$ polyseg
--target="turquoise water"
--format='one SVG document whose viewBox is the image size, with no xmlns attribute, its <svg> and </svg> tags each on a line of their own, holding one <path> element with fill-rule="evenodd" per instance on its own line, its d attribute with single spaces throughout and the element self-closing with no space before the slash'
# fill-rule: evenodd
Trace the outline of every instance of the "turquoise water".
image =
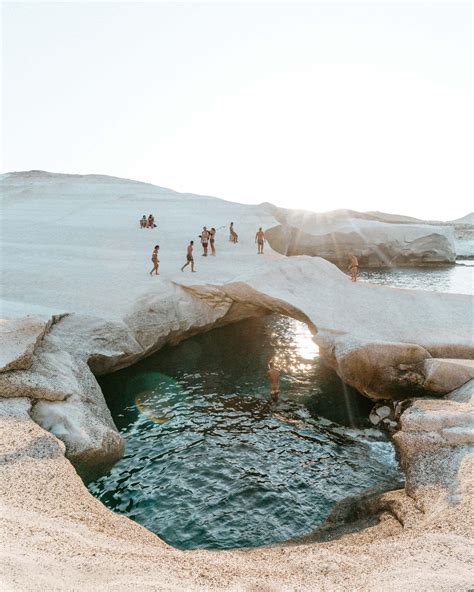
<svg viewBox="0 0 474 592">
<path fill-rule="evenodd" d="M 382 483 L 395 487 L 402 477 L 395 459 L 393 448 L 383 433 L 370 427 L 367 420 L 371 403 L 342 384 L 333 372 L 324 368 L 308 329 L 304 324 L 289 318 L 274 315 L 235 324 L 189 339 L 176 347 L 168 347 L 133 367 L 102 378 L 101 385 L 115 421 L 127 443 L 126 454 L 108 474 L 89 484 L 90 491 L 110 508 L 128 516 L 157 534 L 170 544 L 183 549 L 250 547 L 283 541 L 310 531 L 320 524 L 337 501 Z M 268 359 L 273 356 L 282 371 L 281 397 L 276 405 L 270 404 L 266 370 Z"/>
</svg>

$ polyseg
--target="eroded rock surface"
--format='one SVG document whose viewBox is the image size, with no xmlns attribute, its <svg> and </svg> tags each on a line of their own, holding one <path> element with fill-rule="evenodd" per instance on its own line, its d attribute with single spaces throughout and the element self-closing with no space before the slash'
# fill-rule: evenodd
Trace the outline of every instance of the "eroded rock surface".
<svg viewBox="0 0 474 592">
<path fill-rule="evenodd" d="M 400 223 L 376 220 L 374 216 L 343 210 L 321 214 L 299 211 L 279 209 L 275 215 L 283 223 L 268 230 L 267 237 L 274 249 L 280 253 L 291 256 L 302 255 L 318 256 L 328 260 L 345 269 L 348 264 L 348 253 L 356 253 L 360 265 L 367 267 L 409 266 L 454 263 L 456 254 L 453 228 L 447 225 L 437 225 Z"/>
<path fill-rule="evenodd" d="M 467 364 L 455 360 L 473 358 L 472 298 L 468 296 L 393 289 L 353 282 L 327 260 L 309 257 L 284 258 L 267 247 L 265 255 L 257 258 L 254 247 L 255 229 L 275 225 L 271 207 L 249 207 L 210 198 L 184 195 L 127 180 L 34 173 L 6 178 L 7 207 L 1 210 L 6 221 L 18 219 L 27 199 L 28 211 L 39 223 L 28 229 L 5 223 L 5 286 L 4 316 L 18 326 L 28 327 L 27 315 L 37 310 L 48 319 L 67 313 L 52 324 L 32 324 L 17 343 L 8 336 L 0 382 L 0 421 L 4 429 L 2 494 L 5 505 L 7 586 L 21 585 L 21 589 L 59 589 L 64 581 L 73 581 L 85 589 L 104 587 L 104 574 L 114 574 L 112 588 L 162 590 L 242 588 L 257 589 L 267 580 L 280 589 L 309 589 L 318 581 L 323 589 L 392 589 L 446 584 L 467 585 L 470 575 L 465 548 L 471 534 L 472 492 L 468 484 L 472 469 L 472 380 L 444 399 L 415 399 L 407 410 L 399 406 L 399 431 L 396 437 L 407 479 L 407 493 L 388 494 L 375 504 L 377 520 L 368 529 L 324 546 L 261 549 L 249 552 L 183 553 L 170 548 L 141 527 L 110 512 L 89 495 L 64 453 L 81 469 L 115 461 L 124 449 L 94 375 L 128 366 L 163 346 L 214 326 L 273 311 L 306 321 L 326 362 L 346 381 L 374 400 L 440 395 L 451 385 L 464 380 Z M 181 273 L 186 245 L 205 224 L 217 227 L 217 258 L 201 258 L 196 250 L 197 274 Z M 158 240 L 162 243 L 160 277 L 149 278 L 149 251 Z M 27 278 L 21 271 L 32 240 L 42 250 Z M 138 219 L 144 211 L 157 215 L 158 231 L 139 230 Z M 240 244 L 228 243 L 228 221 L 235 220 Z M 24 576 L 33 563 L 37 577 L 33 583 Z"/>
<path fill-rule="evenodd" d="M 406 490 L 408 494 L 416 499 L 424 512 L 431 513 L 460 503 L 461 499 L 472 505 L 472 495 L 474 480 L 474 380 L 472 380 L 446 398 L 438 400 L 416 400 L 400 417 L 400 430 L 395 434 L 394 439 L 400 454 L 402 466 L 407 478 Z"/>
<path fill-rule="evenodd" d="M 425 389 L 435 393 L 439 393 L 446 394 L 456 389 L 474 378 L 474 360 L 470 359 L 463 360 L 461 359 L 442 359 L 437 358 L 425 360 L 423 364 L 423 374 L 425 379 L 423 385 Z"/>
<path fill-rule="evenodd" d="M 0 372 L 6 372 L 12 370 L 28 369 L 31 365 L 34 351 L 53 322 L 53 318 L 42 318 L 31 316 L 17 319 L 6 319 L 0 320 L 0 342 L 2 346 L 0 350 Z"/>
</svg>

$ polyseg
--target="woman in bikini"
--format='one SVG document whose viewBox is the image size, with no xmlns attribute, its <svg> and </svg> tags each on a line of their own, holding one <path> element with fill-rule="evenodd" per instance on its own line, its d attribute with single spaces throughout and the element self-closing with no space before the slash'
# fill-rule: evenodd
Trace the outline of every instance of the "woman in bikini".
<svg viewBox="0 0 474 592">
<path fill-rule="evenodd" d="M 150 275 L 153 275 L 153 272 L 155 272 L 155 275 L 159 275 L 158 270 L 159 262 L 158 257 L 159 245 L 155 245 L 154 250 L 153 250 L 151 259 L 153 264 L 153 267 L 151 271 L 150 270 Z"/>
<path fill-rule="evenodd" d="M 211 251 L 211 255 L 214 256 L 216 255 L 215 246 L 215 241 L 216 229 L 213 227 L 212 227 L 209 233 L 210 237 L 210 243 Z"/>
</svg>

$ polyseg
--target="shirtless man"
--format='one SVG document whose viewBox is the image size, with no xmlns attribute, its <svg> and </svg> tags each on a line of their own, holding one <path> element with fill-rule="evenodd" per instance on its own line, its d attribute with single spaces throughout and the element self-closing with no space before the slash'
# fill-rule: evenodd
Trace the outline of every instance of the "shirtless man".
<svg viewBox="0 0 474 592">
<path fill-rule="evenodd" d="M 183 272 L 185 267 L 187 267 L 190 263 L 192 272 L 195 272 L 194 265 L 193 253 L 193 249 L 194 241 L 190 241 L 190 242 L 187 248 L 187 262 L 182 266 L 181 271 Z"/>
<path fill-rule="evenodd" d="M 210 234 L 205 225 L 203 228 L 202 234 L 200 235 L 202 247 L 203 247 L 203 251 L 202 255 L 207 257 L 208 251 L 208 243 Z"/>
<path fill-rule="evenodd" d="M 159 275 L 158 270 L 158 266 L 159 262 L 158 257 L 159 245 L 155 245 L 154 250 L 153 250 L 151 259 L 153 264 L 153 267 L 151 271 L 150 270 L 150 275 L 153 275 L 153 272 L 155 272 L 155 275 Z"/>
<path fill-rule="evenodd" d="M 280 386 L 280 372 L 274 365 L 273 359 L 268 362 L 268 371 L 267 373 L 269 378 L 270 384 L 270 396 L 272 402 L 277 402 L 279 394 Z"/>
<path fill-rule="evenodd" d="M 216 229 L 213 227 L 212 227 L 209 234 L 210 234 L 210 239 L 211 255 L 214 256 L 216 255 L 215 247 L 215 243 Z"/>
<path fill-rule="evenodd" d="M 351 280 L 354 282 L 358 281 L 357 280 L 358 268 L 359 266 L 357 257 L 353 254 L 350 254 L 349 259 L 350 257 L 350 264 L 348 268 L 351 272 Z"/>
<path fill-rule="evenodd" d="M 263 254 L 264 243 L 265 241 L 265 236 L 264 232 L 261 227 L 260 227 L 256 234 L 255 239 L 256 244 L 257 242 L 258 248 L 258 254 Z"/>
</svg>

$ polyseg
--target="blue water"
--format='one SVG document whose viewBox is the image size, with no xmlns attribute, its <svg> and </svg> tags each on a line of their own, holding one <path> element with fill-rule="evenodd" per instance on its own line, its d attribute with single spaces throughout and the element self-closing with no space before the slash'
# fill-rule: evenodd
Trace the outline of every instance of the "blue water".
<svg viewBox="0 0 474 592">
<path fill-rule="evenodd" d="M 410 268 L 362 270 L 359 274 L 359 281 L 366 281 L 377 284 L 408 289 L 416 289 L 441 292 L 468 294 L 472 295 L 474 292 L 474 261 L 470 260 L 463 260 L 452 266 L 433 268 Z"/>
<path fill-rule="evenodd" d="M 344 386 L 333 372 L 324 368 L 307 326 L 292 319 L 273 315 L 235 324 L 187 340 L 178 346 L 170 347 L 132 367 L 103 378 L 101 384 L 115 421 L 127 443 L 126 454 L 109 473 L 89 485 L 90 490 L 110 508 L 128 516 L 157 534 L 170 544 L 183 549 L 249 547 L 284 541 L 312 530 L 322 522 L 337 501 L 382 483 L 395 487 L 402 477 L 391 445 L 383 433 L 370 427 L 367 420 L 371 404 L 353 390 Z M 281 397 L 276 405 L 270 405 L 266 369 L 267 360 L 273 355 L 282 371 Z"/>
</svg>

